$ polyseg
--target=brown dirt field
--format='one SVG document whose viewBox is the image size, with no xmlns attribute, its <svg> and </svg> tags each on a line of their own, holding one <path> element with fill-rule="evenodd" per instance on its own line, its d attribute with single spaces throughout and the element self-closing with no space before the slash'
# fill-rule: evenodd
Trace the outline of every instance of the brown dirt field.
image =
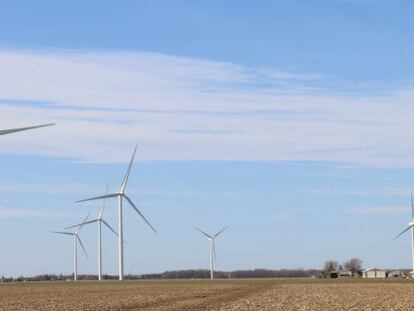
<svg viewBox="0 0 414 311">
<path fill-rule="evenodd" d="M 84 310 L 137 310 L 154 311 L 167 310 L 178 311 L 219 310 L 223 311 L 240 310 L 264 311 L 269 310 L 405 310 L 414 310 L 414 280 L 385 280 L 381 281 L 357 280 L 318 280 L 297 279 L 293 280 L 238 280 L 208 281 L 128 281 L 120 283 L 112 281 L 100 283 L 94 282 L 64 283 L 51 282 L 16 284 L 0 284 L 0 311 L 16 310 L 23 311 L 29 310 L 44 311 L 57 310 L 61 311 Z"/>
</svg>

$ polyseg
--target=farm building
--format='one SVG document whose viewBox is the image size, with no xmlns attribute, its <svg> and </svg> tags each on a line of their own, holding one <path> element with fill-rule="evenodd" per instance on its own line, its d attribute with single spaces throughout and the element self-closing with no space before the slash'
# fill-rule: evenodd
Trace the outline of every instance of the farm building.
<svg viewBox="0 0 414 311">
<path fill-rule="evenodd" d="M 369 268 L 371 269 L 367 269 L 362 272 L 363 278 L 386 278 L 386 271 L 381 269 L 375 268 Z"/>
<path fill-rule="evenodd" d="M 334 270 L 330 272 L 330 278 L 342 278 L 351 277 L 353 276 L 351 271 L 343 270 Z"/>
<path fill-rule="evenodd" d="M 403 271 L 399 270 L 393 270 L 395 271 L 390 271 L 388 274 L 388 278 L 405 278 L 406 276 L 406 275 Z"/>
</svg>

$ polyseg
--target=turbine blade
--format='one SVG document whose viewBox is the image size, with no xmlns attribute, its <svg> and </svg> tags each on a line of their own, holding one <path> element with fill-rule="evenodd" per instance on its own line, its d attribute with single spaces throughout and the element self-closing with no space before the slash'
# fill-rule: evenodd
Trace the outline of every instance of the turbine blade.
<svg viewBox="0 0 414 311">
<path fill-rule="evenodd" d="M 106 198 L 104 199 L 103 200 L 102 206 L 99 213 L 99 219 L 102 219 L 104 210 L 105 208 L 106 202 Z M 105 193 L 107 196 L 108 192 L 108 185 L 106 185 L 106 189 Z"/>
<path fill-rule="evenodd" d="M 40 128 L 50 126 L 55 125 L 55 123 L 51 123 L 47 124 L 39 125 L 34 126 L 18 128 L 2 130 L 0 130 L 0 135 L 3 135 L 18 132 L 23 131 Z"/>
<path fill-rule="evenodd" d="M 90 216 L 91 212 L 89 212 L 87 216 L 83 219 L 82 223 L 78 226 L 78 229 L 76 233 L 77 235 L 81 230 L 84 222 L 85 223 L 87 221 Z"/>
<path fill-rule="evenodd" d="M 111 193 L 113 194 L 107 194 L 99 196 L 93 197 L 90 198 L 77 201 L 73 202 L 76 203 L 84 202 L 88 201 L 97 200 L 108 198 L 116 197 L 120 194 L 116 193 Z"/>
<path fill-rule="evenodd" d="M 196 227 L 194 228 L 200 232 L 200 233 L 204 234 L 207 238 L 212 239 L 214 238 L 202 230 Z"/>
<path fill-rule="evenodd" d="M 69 229 L 85 225 L 93 223 L 98 221 L 100 219 L 95 219 L 93 220 L 81 223 L 68 227 L 65 228 L 66 230 Z"/>
<path fill-rule="evenodd" d="M 414 226 L 414 224 L 410 225 L 399 234 L 393 239 L 395 240 L 396 239 L 404 233 L 410 229 Z"/>
<path fill-rule="evenodd" d="M 131 159 L 123 181 L 121 187 L 121 192 L 124 192 L 125 188 L 126 188 L 129 177 L 136 152 L 138 146 L 136 145 L 134 149 L 134 151 Z"/>
<path fill-rule="evenodd" d="M 151 224 L 145 217 L 138 209 L 127 195 L 123 194 L 123 196 L 135 210 L 150 227 L 156 234 L 157 232 L 156 230 Z"/>
<path fill-rule="evenodd" d="M 60 234 L 69 235 L 73 236 L 74 234 L 75 233 L 67 232 L 55 231 L 51 231 L 51 233 Z"/>
<path fill-rule="evenodd" d="M 88 259 L 89 259 L 88 255 L 87 254 L 84 246 L 79 236 L 77 234 L 76 237 L 78 240 L 80 244 L 82 249 L 83 249 L 83 251 Z"/>
<path fill-rule="evenodd" d="M 413 192 L 411 192 L 411 208 L 412 216 L 412 220 L 414 220 L 414 207 L 413 196 Z"/>
<path fill-rule="evenodd" d="M 108 224 L 110 223 L 108 223 L 103 219 L 100 220 L 118 237 L 118 233 Z M 126 244 L 128 243 L 123 239 L 123 243 Z"/>
<path fill-rule="evenodd" d="M 118 236 L 118 234 L 105 220 L 101 219 L 101 220 L 107 227 L 109 229 L 117 236 Z"/>
<path fill-rule="evenodd" d="M 229 227 L 226 227 L 224 228 L 217 233 L 213 236 L 215 238 L 220 235 L 223 231 L 224 231 Z"/>
</svg>

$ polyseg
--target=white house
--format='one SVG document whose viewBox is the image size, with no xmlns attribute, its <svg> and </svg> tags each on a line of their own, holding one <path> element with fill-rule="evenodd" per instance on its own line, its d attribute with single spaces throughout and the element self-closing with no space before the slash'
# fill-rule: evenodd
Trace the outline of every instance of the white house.
<svg viewBox="0 0 414 311">
<path fill-rule="evenodd" d="M 369 268 L 371 269 L 367 269 L 362 272 L 363 278 L 386 278 L 386 271 L 381 269 L 375 268 Z"/>
</svg>

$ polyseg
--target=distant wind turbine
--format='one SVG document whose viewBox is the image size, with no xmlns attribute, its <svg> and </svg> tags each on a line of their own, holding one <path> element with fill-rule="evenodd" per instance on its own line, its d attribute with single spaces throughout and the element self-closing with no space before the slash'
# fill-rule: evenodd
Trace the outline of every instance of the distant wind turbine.
<svg viewBox="0 0 414 311">
<path fill-rule="evenodd" d="M 408 227 L 395 237 L 394 240 L 396 239 L 407 231 L 411 229 L 411 238 L 412 250 L 411 248 L 412 256 L 412 270 L 411 274 L 414 274 L 414 207 L 413 194 L 411 191 L 411 213 L 412 215 L 411 222 L 409 222 Z"/>
<path fill-rule="evenodd" d="M 51 126 L 55 125 L 54 123 L 50 123 L 48 124 L 38 125 L 34 126 L 18 128 L 10 129 L 0 130 L 0 135 L 4 135 L 13 133 L 23 131 L 34 129 Z"/>
<path fill-rule="evenodd" d="M 123 280 L 124 272 L 124 265 L 123 242 L 123 209 L 122 211 L 123 203 L 124 198 L 140 216 L 155 233 L 157 233 L 155 229 L 139 210 L 132 201 L 125 193 L 125 191 L 137 149 L 136 145 L 125 176 L 120 189 L 118 192 L 103 195 L 81 200 L 74 202 L 76 203 L 94 200 L 101 200 L 101 199 L 117 197 L 118 199 L 118 245 L 119 253 L 118 251 L 119 271 L 119 280 Z"/>
<path fill-rule="evenodd" d="M 224 228 L 214 235 L 210 235 L 198 228 L 194 228 L 197 230 L 208 238 L 209 242 L 209 249 L 210 267 L 210 278 L 213 279 L 214 279 L 214 260 L 216 257 L 215 240 L 221 233 L 227 229 L 227 227 Z"/>
<path fill-rule="evenodd" d="M 103 215 L 105 207 L 105 202 L 106 200 L 104 199 L 97 219 L 95 219 L 88 221 L 70 227 L 64 228 L 66 229 L 70 229 L 75 227 L 94 223 L 98 223 L 98 280 L 101 281 L 102 279 L 102 225 L 103 224 L 117 236 L 118 236 L 118 233 L 103 219 Z M 108 193 L 108 186 L 106 189 L 106 193 Z"/>
<path fill-rule="evenodd" d="M 74 258 L 73 256 L 74 264 L 74 281 L 77 281 L 78 261 L 77 263 L 77 249 L 78 241 L 81 246 L 81 247 L 87 258 L 88 258 L 85 248 L 79 236 L 82 226 L 82 224 L 77 226 L 78 229 L 74 232 L 56 231 L 52 231 L 52 233 L 73 236 L 73 240 L 74 246 L 73 245 Z M 86 222 L 89 217 L 90 214 L 89 214 L 84 218 L 83 223 Z"/>
</svg>

